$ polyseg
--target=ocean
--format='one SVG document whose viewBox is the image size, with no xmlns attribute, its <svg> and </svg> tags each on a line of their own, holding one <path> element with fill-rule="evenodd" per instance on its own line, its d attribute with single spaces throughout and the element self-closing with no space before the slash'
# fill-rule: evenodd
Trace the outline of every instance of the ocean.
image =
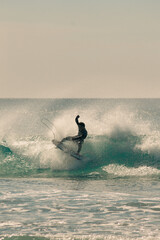
<svg viewBox="0 0 160 240">
<path fill-rule="evenodd" d="M 0 240 L 50 240 L 54 239 L 81 240 L 101 239 L 112 240 L 160 240 L 160 99 L 0 99 Z M 77 134 L 77 126 L 74 118 L 80 114 L 80 121 L 85 123 L 88 135 L 84 142 L 81 152 L 82 160 L 78 160 L 56 148 L 52 143 L 52 139 L 60 140 L 67 136 L 73 136 Z M 74 144 L 68 142 L 68 147 L 76 149 Z"/>
</svg>

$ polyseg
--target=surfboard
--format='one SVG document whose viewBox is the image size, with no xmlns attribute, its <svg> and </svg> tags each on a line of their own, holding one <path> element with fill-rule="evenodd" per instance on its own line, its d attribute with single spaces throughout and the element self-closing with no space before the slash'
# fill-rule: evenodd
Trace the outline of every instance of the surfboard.
<svg viewBox="0 0 160 240">
<path fill-rule="evenodd" d="M 68 154 L 72 157 L 76 158 L 78 160 L 82 160 L 82 156 L 80 155 L 79 155 L 73 151 L 67 149 L 67 147 L 62 143 L 61 143 L 58 141 L 54 139 L 53 138 L 52 142 L 56 147 L 65 153 Z"/>
</svg>

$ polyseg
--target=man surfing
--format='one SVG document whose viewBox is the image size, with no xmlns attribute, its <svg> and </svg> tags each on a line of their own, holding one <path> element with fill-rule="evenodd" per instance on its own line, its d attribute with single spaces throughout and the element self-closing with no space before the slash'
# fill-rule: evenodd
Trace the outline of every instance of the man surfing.
<svg viewBox="0 0 160 240">
<path fill-rule="evenodd" d="M 75 121 L 78 126 L 78 135 L 74 136 L 69 136 L 62 139 L 58 145 L 59 145 L 65 141 L 71 141 L 75 142 L 78 146 L 77 154 L 79 155 L 80 152 L 82 148 L 82 143 L 83 145 L 84 140 L 87 136 L 87 131 L 85 127 L 85 124 L 83 122 L 79 122 L 79 120 L 78 120 L 80 116 L 78 114 L 75 119 Z"/>
</svg>

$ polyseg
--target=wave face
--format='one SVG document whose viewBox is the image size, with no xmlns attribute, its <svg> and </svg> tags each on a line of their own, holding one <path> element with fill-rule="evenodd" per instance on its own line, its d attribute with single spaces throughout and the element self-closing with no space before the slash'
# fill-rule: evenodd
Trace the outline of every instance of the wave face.
<svg viewBox="0 0 160 240">
<path fill-rule="evenodd" d="M 69 177 L 106 178 L 111 177 L 156 176 L 160 176 L 160 99 L 99 99 L 39 99 L 35 100 L 31 99 L 26 100 L 24 99 L 0 99 L 0 106 L 1 118 L 0 122 L 1 126 L 0 135 L 0 177 Z M 51 141 L 54 137 L 59 140 L 65 137 L 77 134 L 77 127 L 74 120 L 78 113 L 81 121 L 85 122 L 87 130 L 89 134 L 83 145 L 82 152 L 83 160 L 79 161 L 73 158 L 54 147 Z M 72 146 L 74 149 L 78 146 Z"/>
</svg>

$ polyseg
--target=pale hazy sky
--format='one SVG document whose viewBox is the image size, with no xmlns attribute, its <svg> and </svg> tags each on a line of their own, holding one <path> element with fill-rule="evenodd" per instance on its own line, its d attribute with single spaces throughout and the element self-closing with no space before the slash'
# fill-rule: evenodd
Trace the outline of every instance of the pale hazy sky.
<svg viewBox="0 0 160 240">
<path fill-rule="evenodd" d="M 160 0 L 0 0 L 0 97 L 48 98 L 93 97 L 117 98 L 118 97 L 160 97 Z"/>
</svg>

